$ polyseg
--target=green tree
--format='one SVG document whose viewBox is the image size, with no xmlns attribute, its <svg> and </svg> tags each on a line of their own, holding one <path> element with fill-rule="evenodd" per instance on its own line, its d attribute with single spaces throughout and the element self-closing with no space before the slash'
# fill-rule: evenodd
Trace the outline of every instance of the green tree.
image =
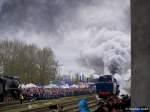
<svg viewBox="0 0 150 112">
<path fill-rule="evenodd" d="M 51 80 L 55 79 L 56 74 L 57 72 L 57 68 L 53 53 L 53 51 L 49 48 L 44 48 L 42 49 L 33 44 L 26 44 L 20 41 L 15 40 L 11 41 L 5 40 L 0 40 L 0 64 L 3 68 L 4 74 L 15 75 L 19 75 L 20 77 L 21 82 L 30 83 L 28 82 L 37 83 L 42 82 L 43 84 L 47 83 Z"/>
</svg>

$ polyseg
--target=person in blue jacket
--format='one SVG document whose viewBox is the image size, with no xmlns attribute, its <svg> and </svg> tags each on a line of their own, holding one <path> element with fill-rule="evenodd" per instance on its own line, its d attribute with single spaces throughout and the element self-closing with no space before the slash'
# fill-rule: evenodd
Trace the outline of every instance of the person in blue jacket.
<svg viewBox="0 0 150 112">
<path fill-rule="evenodd" d="M 87 100 L 83 99 L 81 100 L 80 100 L 79 104 L 79 108 L 80 112 L 90 112 L 90 109 L 89 111 Z"/>
</svg>

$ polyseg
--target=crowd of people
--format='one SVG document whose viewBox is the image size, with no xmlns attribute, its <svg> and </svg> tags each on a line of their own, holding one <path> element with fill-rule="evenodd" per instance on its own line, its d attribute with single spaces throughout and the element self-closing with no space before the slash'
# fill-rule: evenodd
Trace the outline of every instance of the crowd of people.
<svg viewBox="0 0 150 112">
<path fill-rule="evenodd" d="M 129 108 L 131 104 L 130 103 L 130 97 L 128 95 L 124 95 L 124 96 L 121 97 L 123 98 L 120 98 L 116 96 L 112 96 L 102 100 L 99 100 L 98 104 L 97 105 L 98 108 L 92 112 L 130 112 Z M 88 109 L 88 105 L 87 100 L 84 99 L 79 102 L 79 106 L 80 112 L 91 112 L 89 108 Z"/>
<path fill-rule="evenodd" d="M 76 96 L 80 95 L 89 94 L 95 92 L 93 89 L 87 88 L 41 88 L 33 87 L 31 88 L 26 88 L 22 89 L 22 94 L 25 100 L 31 101 L 34 100 L 41 100 L 54 99 L 62 97 Z"/>
<path fill-rule="evenodd" d="M 114 95 L 111 96 L 106 98 L 102 100 L 103 99 L 99 100 L 99 102 L 97 104 L 97 109 L 96 109 L 92 111 L 89 109 L 88 105 L 88 101 L 85 99 L 80 100 L 79 105 L 79 112 L 149 112 L 149 108 L 144 106 L 139 107 L 131 108 L 131 98 L 127 95 L 121 95 L 120 97 L 116 96 L 112 96 Z"/>
<path fill-rule="evenodd" d="M 124 95 L 124 96 L 121 97 L 123 98 L 120 98 L 116 96 L 112 96 L 99 102 L 98 106 L 99 106 L 97 110 L 94 112 L 129 112 L 131 111 L 127 108 L 129 108 L 131 104 L 130 105 L 131 101 L 129 100 L 131 100 L 129 96 L 128 95 Z"/>
</svg>

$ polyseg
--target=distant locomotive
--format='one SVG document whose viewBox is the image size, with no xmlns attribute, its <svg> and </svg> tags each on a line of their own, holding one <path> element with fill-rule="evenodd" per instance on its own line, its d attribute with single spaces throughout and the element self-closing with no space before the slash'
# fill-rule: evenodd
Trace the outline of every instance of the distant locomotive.
<svg viewBox="0 0 150 112">
<path fill-rule="evenodd" d="M 97 81 L 96 84 L 96 92 L 99 96 L 100 98 L 103 97 L 108 97 L 112 95 L 119 95 L 119 85 L 117 84 L 117 80 L 111 75 L 102 75 L 104 76 L 100 76 Z"/>
<path fill-rule="evenodd" d="M 9 76 L 1 75 L 0 78 L 0 102 L 4 101 L 4 97 L 6 97 L 8 95 L 12 97 L 17 99 L 19 96 L 20 91 L 19 86 L 19 77 L 13 76 Z"/>
</svg>

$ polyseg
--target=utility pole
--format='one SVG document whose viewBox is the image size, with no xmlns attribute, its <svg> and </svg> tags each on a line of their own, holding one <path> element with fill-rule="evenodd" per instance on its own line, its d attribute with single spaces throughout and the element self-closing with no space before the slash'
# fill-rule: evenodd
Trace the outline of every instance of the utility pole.
<svg viewBox="0 0 150 112">
<path fill-rule="evenodd" d="M 56 65 L 58 68 L 58 76 L 56 76 L 58 79 L 59 81 L 60 79 L 61 72 L 60 74 L 61 71 L 61 67 L 63 66 L 63 64 L 59 64 L 59 61 L 57 59 Z"/>
</svg>

